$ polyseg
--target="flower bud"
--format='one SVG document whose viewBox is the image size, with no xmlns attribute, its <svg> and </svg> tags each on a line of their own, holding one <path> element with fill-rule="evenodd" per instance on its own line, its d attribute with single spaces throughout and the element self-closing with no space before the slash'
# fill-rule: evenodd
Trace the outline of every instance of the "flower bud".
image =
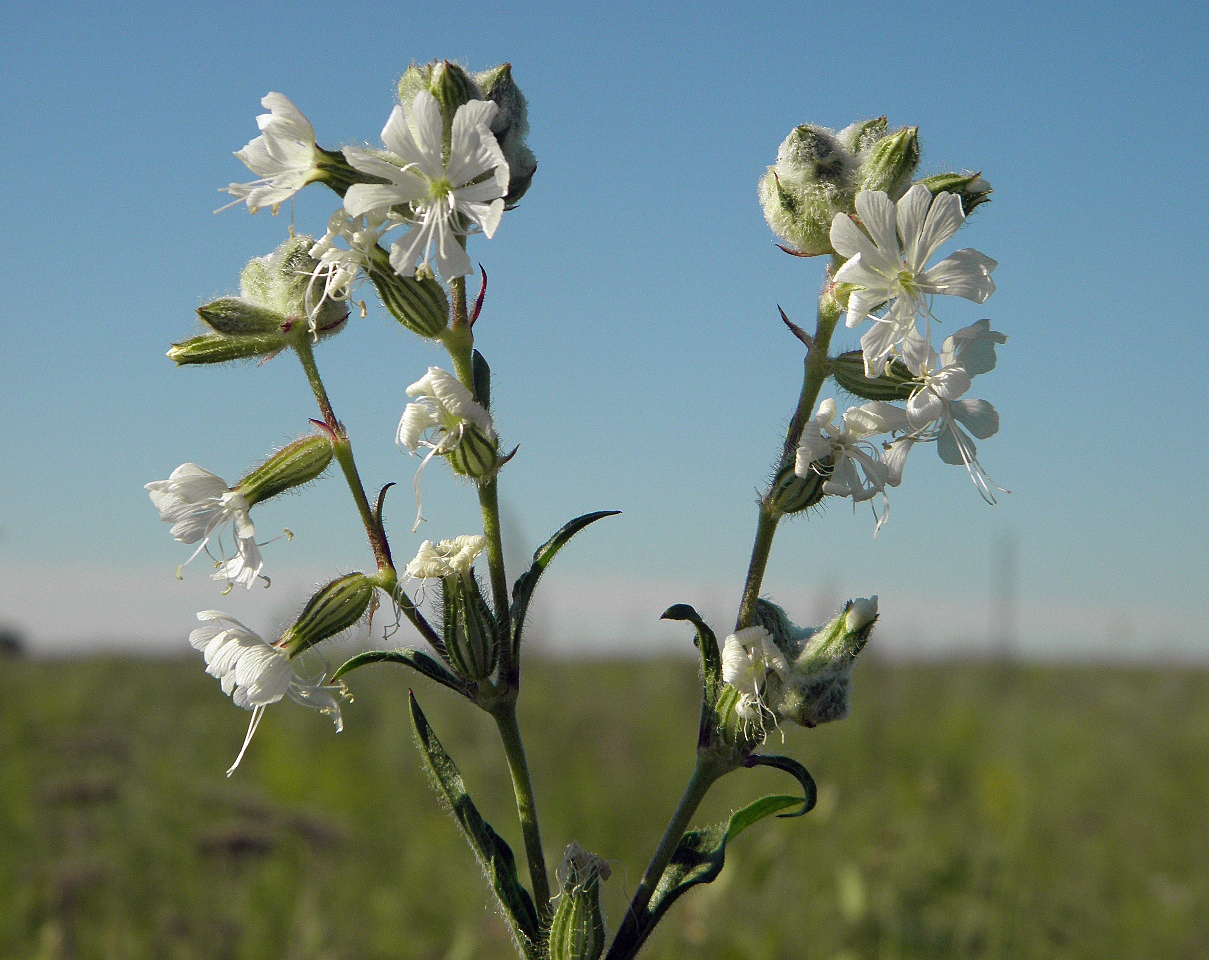
<svg viewBox="0 0 1209 960">
<path fill-rule="evenodd" d="M 262 336 L 282 333 L 284 318 L 280 313 L 238 297 L 223 297 L 199 307 L 197 312 L 202 321 L 217 333 L 228 336 Z"/>
<path fill-rule="evenodd" d="M 336 579 L 321 588 L 309 601 L 293 625 L 286 630 L 279 644 L 292 657 L 302 651 L 351 627 L 366 613 L 376 589 L 363 573 L 357 572 Z"/>
<path fill-rule="evenodd" d="M 866 375 L 863 351 L 848 351 L 832 360 L 832 375 L 840 387 L 852 394 L 863 399 L 881 401 L 908 400 L 919 386 L 912 371 L 899 359 L 893 358 L 888 361 L 881 376 L 872 379 Z"/>
<path fill-rule="evenodd" d="M 853 156 L 857 156 L 872 147 L 879 141 L 887 135 L 888 123 L 887 117 L 881 116 L 870 120 L 855 122 L 837 133 L 836 138 Z"/>
<path fill-rule="evenodd" d="M 483 99 L 496 103 L 498 111 L 490 126 L 508 163 L 510 176 L 506 200 L 509 207 L 514 206 L 529 188 L 537 166 L 536 158 L 525 142 L 529 127 L 527 116 L 527 101 L 512 77 L 511 64 L 505 64 L 474 75 Z"/>
<path fill-rule="evenodd" d="M 471 100 L 482 99 L 475 80 L 459 65 L 447 59 L 419 66 L 412 64 L 398 82 L 398 96 L 401 104 L 410 112 L 416 96 L 421 90 L 427 90 L 436 100 L 441 109 L 443 120 L 443 143 L 448 154 L 453 119 L 459 107 Z"/>
<path fill-rule="evenodd" d="M 821 502 L 824 496 L 823 487 L 830 475 L 831 458 L 825 458 L 819 471 L 812 470 L 806 477 L 798 476 L 795 471 L 795 464 L 791 462 L 781 469 L 773 481 L 766 501 L 773 512 L 779 515 L 787 515 L 801 512 Z"/>
<path fill-rule="evenodd" d="M 549 960 L 597 960 L 603 953 L 606 935 L 599 902 L 600 882 L 609 878 L 611 871 L 605 862 L 573 842 L 567 848 L 562 862 L 557 872 L 563 885 L 549 933 Z"/>
<path fill-rule="evenodd" d="M 899 199 L 911 185 L 911 178 L 919 163 L 920 153 L 917 127 L 905 127 L 893 134 L 882 138 L 870 147 L 861 158 L 857 175 L 857 191 L 866 190 L 884 191 L 893 200 Z"/>
<path fill-rule="evenodd" d="M 852 665 L 868 640 L 877 618 L 877 596 L 850 601 L 836 618 L 815 630 L 790 628 L 789 642 L 799 648 L 790 665 L 782 686 L 781 695 L 773 707 L 779 716 L 808 727 L 843 718 L 848 713 Z"/>
<path fill-rule="evenodd" d="M 318 477 L 326 470 L 332 459 L 334 452 L 331 436 L 324 434 L 314 434 L 297 439 L 273 455 L 239 481 L 233 488 L 245 498 L 249 506 L 262 502 L 287 490 L 310 482 Z"/>
<path fill-rule="evenodd" d="M 805 255 L 831 254 L 830 231 L 831 222 L 837 214 L 851 212 L 854 202 L 855 160 L 833 132 L 807 123 L 794 129 L 780 146 L 776 162 L 760 181 L 758 191 L 766 220 L 772 230 L 798 252 Z"/>
<path fill-rule="evenodd" d="M 934 197 L 942 191 L 958 195 L 961 201 L 963 213 L 968 216 L 973 209 L 990 199 L 989 195 L 993 192 L 989 183 L 979 173 L 967 174 L 947 173 L 924 178 L 918 182 L 928 187 Z"/>
<path fill-rule="evenodd" d="M 231 337 L 219 334 L 204 334 L 172 345 L 166 355 L 178 365 L 221 363 L 266 356 L 281 350 L 288 343 L 284 335 L 267 335 Z"/>
<path fill-rule="evenodd" d="M 447 328 L 449 320 L 449 302 L 444 290 L 430 272 L 412 277 L 402 277 L 390 266 L 388 253 L 376 245 L 371 251 L 366 271 L 386 308 L 404 327 L 425 338 L 436 338 Z"/>
<path fill-rule="evenodd" d="M 443 639 L 450 664 L 461 676 L 476 682 L 487 678 L 494 671 L 498 657 L 498 644 L 496 636 L 496 619 L 482 596 L 477 579 L 471 574 L 455 574 L 442 578 L 440 602 L 443 622 Z"/>
</svg>

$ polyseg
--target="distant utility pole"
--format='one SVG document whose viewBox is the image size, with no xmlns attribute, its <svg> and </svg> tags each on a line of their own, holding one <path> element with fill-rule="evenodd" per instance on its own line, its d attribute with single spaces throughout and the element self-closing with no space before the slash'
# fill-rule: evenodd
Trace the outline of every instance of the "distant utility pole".
<svg viewBox="0 0 1209 960">
<path fill-rule="evenodd" d="M 1006 662 L 1015 661 L 1019 655 L 1019 646 L 1017 630 L 1017 590 L 1018 542 L 1016 536 L 1009 532 L 999 537 L 993 545 L 992 566 L 991 652 L 996 659 Z"/>
</svg>

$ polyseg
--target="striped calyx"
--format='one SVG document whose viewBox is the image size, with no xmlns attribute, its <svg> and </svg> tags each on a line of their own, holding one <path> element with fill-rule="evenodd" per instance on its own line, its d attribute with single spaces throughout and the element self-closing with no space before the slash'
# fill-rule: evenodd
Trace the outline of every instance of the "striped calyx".
<svg viewBox="0 0 1209 960">
<path fill-rule="evenodd" d="M 573 842 L 568 846 L 557 874 L 563 884 L 549 934 L 549 960 L 598 960 L 604 949 L 606 934 L 599 903 L 600 882 L 609 878 L 611 871 L 605 862 Z"/>
</svg>

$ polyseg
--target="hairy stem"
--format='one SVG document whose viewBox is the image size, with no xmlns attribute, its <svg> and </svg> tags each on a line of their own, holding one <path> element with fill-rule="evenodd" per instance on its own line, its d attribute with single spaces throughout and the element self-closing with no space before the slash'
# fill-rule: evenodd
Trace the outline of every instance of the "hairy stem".
<svg viewBox="0 0 1209 960">
<path fill-rule="evenodd" d="M 501 736 L 511 776 L 524 843 L 533 894 L 542 927 L 549 925 L 551 913 L 550 891 L 539 827 L 534 790 L 516 714 L 515 697 L 505 697 L 491 711 Z"/>
<path fill-rule="evenodd" d="M 303 338 L 294 344 L 295 351 L 303 367 L 327 427 L 332 432 L 335 457 L 341 467 L 366 531 L 367 537 L 380 569 L 393 569 L 393 562 L 384 532 L 375 519 L 356 466 L 351 446 L 343 426 L 336 418 L 315 362 L 310 341 Z"/>
<path fill-rule="evenodd" d="M 695 767 L 678 805 L 642 878 L 612 945 L 618 949 L 609 951 L 608 960 L 619 960 L 632 955 L 632 950 L 626 950 L 627 945 L 637 944 L 642 936 L 641 925 L 645 923 L 650 900 L 701 802 L 713 783 L 729 769 L 705 755 L 698 753 Z"/>
<path fill-rule="evenodd" d="M 820 295 L 815 335 L 806 357 L 803 383 L 798 402 L 789 426 L 774 476 L 793 460 L 804 429 L 817 402 L 822 386 L 830 372 L 829 344 L 841 311 L 833 296 L 829 280 Z M 754 624 L 755 611 L 780 515 L 772 510 L 767 492 L 760 502 L 755 539 L 742 599 L 736 620 L 736 631 Z"/>
</svg>

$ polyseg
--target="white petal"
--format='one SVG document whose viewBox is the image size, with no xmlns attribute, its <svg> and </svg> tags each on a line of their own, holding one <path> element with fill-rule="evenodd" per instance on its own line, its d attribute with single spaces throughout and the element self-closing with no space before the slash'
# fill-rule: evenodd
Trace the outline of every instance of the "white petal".
<svg viewBox="0 0 1209 960">
<path fill-rule="evenodd" d="M 949 407 L 952 416 L 966 425 L 974 436 L 980 439 L 986 439 L 997 433 L 1000 425 L 999 416 L 995 409 L 989 402 L 978 399 L 956 401 Z"/>
<path fill-rule="evenodd" d="M 960 199 L 956 195 L 941 192 L 932 201 L 925 220 L 918 225 L 917 232 L 907 241 L 909 248 L 905 255 L 908 269 L 917 274 L 921 271 L 940 245 L 952 237 L 964 222 Z M 918 192 L 930 199 L 930 192 L 922 184 L 916 184 L 908 194 Z"/>
<path fill-rule="evenodd" d="M 862 191 L 856 197 L 855 204 L 858 215 L 877 248 L 878 259 L 869 265 L 873 268 L 890 275 L 896 274 L 902 267 L 902 255 L 896 228 L 896 207 L 882 191 Z"/>
<path fill-rule="evenodd" d="M 978 303 L 984 302 L 994 291 L 995 287 L 990 275 L 997 266 L 997 262 L 975 250 L 967 248 L 959 251 L 917 276 L 917 284 L 923 293 L 959 296 Z"/>
</svg>

